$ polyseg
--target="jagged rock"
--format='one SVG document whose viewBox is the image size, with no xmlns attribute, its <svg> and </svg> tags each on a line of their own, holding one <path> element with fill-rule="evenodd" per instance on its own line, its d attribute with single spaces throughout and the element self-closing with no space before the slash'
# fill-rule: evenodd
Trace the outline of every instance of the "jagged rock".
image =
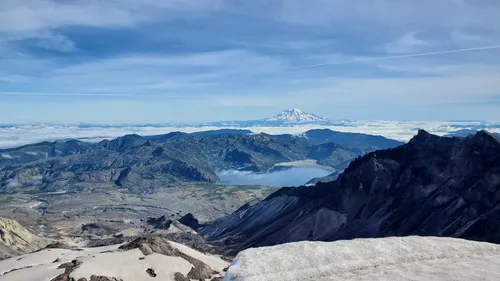
<svg viewBox="0 0 500 281">
<path fill-rule="evenodd" d="M 158 253 L 163 254 L 168 256 L 172 256 L 176 257 L 179 256 L 179 251 L 171 246 L 168 241 L 161 237 L 157 236 L 151 236 L 149 237 L 141 237 L 134 239 L 134 240 L 119 247 L 119 249 L 126 250 L 130 250 L 138 248 L 145 255 L 149 255 L 153 253 Z"/>
<path fill-rule="evenodd" d="M 152 217 L 148 218 L 147 223 L 152 226 L 156 229 L 169 229 L 172 223 L 172 220 L 166 218 L 166 216 L 162 216 L 158 218 L 154 218 Z"/>
<path fill-rule="evenodd" d="M 74 281 L 74 279 L 68 276 L 70 275 L 67 274 L 61 274 L 57 276 L 50 281 Z"/>
<path fill-rule="evenodd" d="M 65 243 L 57 241 L 57 242 L 52 243 L 46 246 L 45 249 L 71 249 L 71 247 Z"/>
<path fill-rule="evenodd" d="M 74 267 L 74 264 L 71 262 L 67 262 L 62 264 L 61 264 L 57 267 L 58 269 L 65 268 L 70 268 Z"/>
<path fill-rule="evenodd" d="M 212 281 L 223 281 L 224 278 L 222 277 L 215 277 L 210 280 Z"/>
<path fill-rule="evenodd" d="M 484 131 L 465 138 L 438 137 L 422 130 L 408 143 L 396 148 L 372 152 L 353 161 L 334 182 L 320 183 L 313 187 L 283 188 L 256 205 L 236 212 L 198 230 L 201 235 L 212 241 L 220 241 L 234 253 L 246 248 L 306 240 L 331 241 L 364 237 L 405 236 L 409 235 L 457 237 L 496 243 L 500 243 L 500 227 L 497 223 L 500 219 L 500 145 L 499 138 Z"/>
<path fill-rule="evenodd" d="M 140 237 L 130 242 L 119 247 L 119 249 L 123 250 L 140 249 L 144 255 L 149 255 L 153 253 L 157 253 L 169 256 L 176 257 L 180 257 L 190 262 L 194 266 L 188 274 L 188 278 L 193 279 L 209 279 L 214 272 L 214 270 L 209 266 L 201 261 L 186 254 L 171 246 L 171 244 L 165 239 L 159 236 L 151 236 L 149 237 Z"/>
<path fill-rule="evenodd" d="M 184 276 L 182 273 L 176 272 L 174 275 L 174 280 L 177 281 L 190 281 L 190 279 Z"/>
<path fill-rule="evenodd" d="M 63 268 L 67 269 L 69 268 L 73 269 L 77 267 L 83 263 L 79 260 L 72 260 L 71 262 L 67 262 L 62 264 L 57 267 L 59 268 Z"/>
<path fill-rule="evenodd" d="M 116 232 L 116 230 L 104 224 L 100 223 L 88 223 L 86 224 L 82 224 L 81 229 L 82 233 L 90 235 L 104 236 L 109 235 Z"/>
<path fill-rule="evenodd" d="M 86 247 L 99 247 L 112 245 L 121 244 L 127 241 L 127 238 L 125 237 L 112 237 L 114 238 L 99 239 L 95 240 L 91 240 L 87 243 Z"/>
<path fill-rule="evenodd" d="M 179 222 L 195 230 L 200 226 L 199 222 L 194 216 L 192 213 L 188 213 L 180 219 L 179 218 Z"/>
<path fill-rule="evenodd" d="M 162 234 L 162 238 L 163 237 L 168 240 L 185 245 L 198 251 L 204 253 L 219 254 L 220 252 L 218 247 L 215 247 L 207 243 L 200 235 L 192 233 L 184 232 L 178 233 L 172 233 Z M 229 262 L 233 261 L 231 259 Z M 223 259 L 226 257 L 222 257 Z"/>
<path fill-rule="evenodd" d="M 215 272 L 209 266 L 204 263 L 198 261 L 194 263 L 194 266 L 186 276 L 190 279 L 210 279 L 211 277 Z"/>
<path fill-rule="evenodd" d="M 80 278 L 76 281 L 86 281 L 88 280 L 84 277 Z"/>
<path fill-rule="evenodd" d="M 148 268 L 146 271 L 147 274 L 152 277 L 156 277 L 157 275 L 153 269 L 152 268 Z"/>
<path fill-rule="evenodd" d="M 70 277 L 70 275 L 78 266 L 82 264 L 82 262 L 78 260 L 72 260 L 71 262 L 67 262 L 59 265 L 58 268 L 59 269 L 60 269 L 64 268 L 64 272 L 60 274 L 50 281 L 74 281 L 74 279 Z"/>
<path fill-rule="evenodd" d="M 124 281 L 121 279 L 117 279 L 112 277 L 100 276 L 93 275 L 90 277 L 90 281 Z"/>
</svg>

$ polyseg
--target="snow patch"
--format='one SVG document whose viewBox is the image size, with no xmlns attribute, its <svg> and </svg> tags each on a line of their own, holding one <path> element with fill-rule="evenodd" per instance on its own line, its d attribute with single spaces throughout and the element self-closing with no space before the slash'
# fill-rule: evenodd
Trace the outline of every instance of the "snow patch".
<svg viewBox="0 0 500 281">
<path fill-rule="evenodd" d="M 224 281 L 274 281 L 341 280 L 346 281 L 391 280 L 398 281 L 411 280 L 415 281 L 440 280 L 500 280 L 500 245 L 449 238 L 425 237 L 390 237 L 388 238 L 365 239 L 331 242 L 298 242 L 269 247 L 249 249 L 239 253 L 227 271 Z"/>
<path fill-rule="evenodd" d="M 61 264 L 77 259 L 83 263 L 69 275 L 75 280 L 84 277 L 88 280 L 91 275 L 101 275 L 126 280 L 141 281 L 156 280 L 174 281 L 174 273 L 179 272 L 186 276 L 193 266 L 190 262 L 180 257 L 173 257 L 155 253 L 146 256 L 138 249 L 123 251 L 118 249 L 119 245 L 91 248 L 83 248 L 79 250 L 59 249 L 47 249 L 29 254 L 23 255 L 0 261 L 0 281 L 16 281 L 20 280 L 31 281 L 50 281 L 65 270 L 56 268 Z M 219 272 L 229 264 L 217 256 L 202 253 L 181 244 L 170 242 L 172 246 L 186 254 L 204 262 Z M 158 277 L 152 278 L 146 272 L 149 267 L 154 270 Z"/>
</svg>

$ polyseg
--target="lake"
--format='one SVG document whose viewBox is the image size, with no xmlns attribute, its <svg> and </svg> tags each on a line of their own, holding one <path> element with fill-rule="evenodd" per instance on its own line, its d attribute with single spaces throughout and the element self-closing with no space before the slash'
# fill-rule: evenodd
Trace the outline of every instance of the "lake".
<svg viewBox="0 0 500 281">
<path fill-rule="evenodd" d="M 245 171 L 230 170 L 217 172 L 217 174 L 220 179 L 219 184 L 238 185 L 255 185 L 278 186 L 278 187 L 285 186 L 298 186 L 306 184 L 310 180 L 314 178 L 327 176 L 333 172 L 317 167 L 294 167 L 289 169 L 265 173 L 256 173 Z"/>
</svg>

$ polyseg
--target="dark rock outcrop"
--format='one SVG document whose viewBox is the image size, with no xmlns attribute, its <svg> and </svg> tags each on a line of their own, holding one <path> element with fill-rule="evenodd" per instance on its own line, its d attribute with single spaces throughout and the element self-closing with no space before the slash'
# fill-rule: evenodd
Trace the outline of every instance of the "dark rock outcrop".
<svg viewBox="0 0 500 281">
<path fill-rule="evenodd" d="M 82 234 L 91 235 L 103 236 L 111 234 L 116 232 L 116 229 L 114 229 L 102 223 L 87 223 L 81 225 L 81 230 Z"/>
<path fill-rule="evenodd" d="M 123 281 L 122 279 L 118 279 L 113 277 L 109 277 L 103 276 L 92 275 L 90 278 L 90 281 Z"/>
<path fill-rule="evenodd" d="M 95 239 L 88 241 L 86 247 L 100 247 L 114 245 L 120 244 L 130 240 L 130 238 L 121 236 L 122 237 L 117 237 L 101 239 Z"/>
<path fill-rule="evenodd" d="M 78 260 L 72 260 L 74 261 L 64 263 L 59 265 L 57 269 L 64 269 L 64 272 L 53 278 L 51 281 L 74 281 L 74 279 L 70 277 L 70 274 L 78 267 L 82 264 L 82 262 Z"/>
<path fill-rule="evenodd" d="M 220 253 L 218 248 L 208 244 L 206 242 L 202 237 L 196 234 L 185 232 L 177 232 L 173 233 L 162 234 L 161 236 L 170 241 L 176 242 L 187 246 L 200 252 L 204 253 L 208 253 L 215 254 Z"/>
<path fill-rule="evenodd" d="M 188 213 L 180 219 L 179 218 L 179 222 L 195 230 L 200 226 L 199 222 L 194 216 L 192 213 Z"/>
<path fill-rule="evenodd" d="M 147 223 L 156 229 L 169 229 L 172 223 L 172 220 L 166 218 L 166 216 L 162 216 L 158 218 L 154 218 L 152 217 L 148 218 Z"/>
<path fill-rule="evenodd" d="M 154 270 L 155 269 L 149 268 L 146 270 L 146 273 L 151 277 L 156 277 L 157 275 Z"/>
<path fill-rule="evenodd" d="M 52 243 L 46 246 L 45 249 L 71 249 L 71 247 L 65 243 L 57 241 L 57 242 Z"/>
<path fill-rule="evenodd" d="M 299 240 L 315 240 L 330 241 L 363 237 L 373 237 L 419 235 L 446 236 L 500 243 L 500 142 L 498 138 L 484 131 L 465 138 L 439 137 L 420 130 L 417 135 L 407 144 L 391 149 L 376 151 L 354 160 L 337 180 L 327 183 L 320 183 L 313 187 L 283 188 L 256 205 L 239 211 L 203 227 L 199 231 L 207 240 L 220 243 L 235 251 L 250 247 L 271 245 Z"/>
<path fill-rule="evenodd" d="M 181 273 L 180 272 L 176 272 L 174 275 L 174 280 L 177 281 L 190 281 L 190 279 L 186 277 Z"/>
</svg>

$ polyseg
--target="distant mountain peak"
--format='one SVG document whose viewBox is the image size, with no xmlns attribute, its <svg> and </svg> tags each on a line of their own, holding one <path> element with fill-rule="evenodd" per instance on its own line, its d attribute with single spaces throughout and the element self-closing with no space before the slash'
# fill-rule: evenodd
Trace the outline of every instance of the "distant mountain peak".
<svg viewBox="0 0 500 281">
<path fill-rule="evenodd" d="M 298 108 L 294 108 L 292 109 L 288 109 L 283 111 L 277 115 L 270 118 L 265 119 L 264 121 L 268 122 L 272 122 L 295 123 L 328 123 L 329 121 L 327 118 L 313 114 L 305 112 Z"/>
</svg>

